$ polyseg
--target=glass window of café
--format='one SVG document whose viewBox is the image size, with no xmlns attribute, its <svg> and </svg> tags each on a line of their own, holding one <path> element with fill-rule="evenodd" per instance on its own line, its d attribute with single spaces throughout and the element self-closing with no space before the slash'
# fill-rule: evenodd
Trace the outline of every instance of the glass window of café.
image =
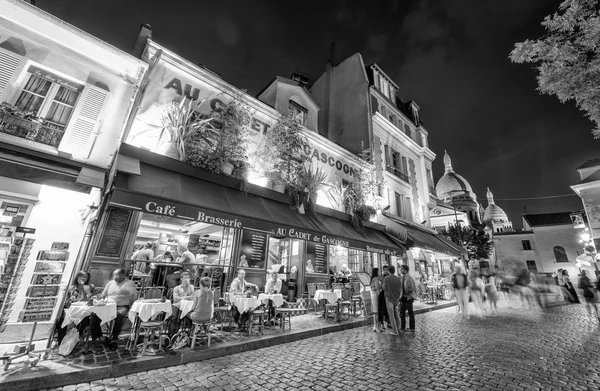
<svg viewBox="0 0 600 391">
<path fill-rule="evenodd" d="M 161 286 L 167 285 L 172 288 L 176 281 L 169 281 L 177 277 L 177 272 L 185 270 L 191 272 L 194 279 L 205 276 L 213 278 L 213 288 L 222 287 L 228 283 L 227 278 L 231 264 L 234 236 L 234 229 L 211 224 L 166 216 L 144 213 L 138 228 L 133 251 L 131 255 L 134 280 L 146 280 L 144 285 Z"/>
</svg>

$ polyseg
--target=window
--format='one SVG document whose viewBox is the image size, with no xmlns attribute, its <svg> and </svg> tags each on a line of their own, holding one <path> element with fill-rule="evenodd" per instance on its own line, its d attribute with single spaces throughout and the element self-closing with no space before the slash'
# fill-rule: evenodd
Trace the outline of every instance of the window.
<svg viewBox="0 0 600 391">
<path fill-rule="evenodd" d="M 409 125 L 405 123 L 404 124 L 404 130 L 405 134 L 409 137 L 411 137 L 411 130 Z"/>
<path fill-rule="evenodd" d="M 303 107 L 297 103 L 291 100 L 289 102 L 289 111 L 292 116 L 296 119 L 300 121 L 302 125 L 306 125 L 307 115 L 308 112 L 306 108 Z"/>
<path fill-rule="evenodd" d="M 385 165 L 387 166 L 391 165 L 391 161 L 390 154 L 389 146 L 388 145 L 384 145 L 384 151 Z"/>
<path fill-rule="evenodd" d="M 537 273 L 537 268 L 535 260 L 527 260 L 526 262 L 528 270 L 532 272 Z"/>
<path fill-rule="evenodd" d="M 398 168 L 399 153 L 395 151 L 392 150 L 392 167 L 397 168 Z"/>
<path fill-rule="evenodd" d="M 45 118 L 44 125 L 52 129 L 64 132 L 80 94 L 80 90 L 73 89 L 59 83 L 54 83 L 41 75 L 31 74 L 23 90 L 14 105 L 25 111 L 31 111 L 39 117 Z"/>
<path fill-rule="evenodd" d="M 556 260 L 556 262 L 569 262 L 565 249 L 561 246 L 555 246 L 553 249 Z"/>
<path fill-rule="evenodd" d="M 532 250 L 531 245 L 529 240 L 522 240 L 522 244 L 523 250 Z"/>
<path fill-rule="evenodd" d="M 404 174 L 408 174 L 407 158 L 405 157 L 401 157 L 402 165 L 401 169 Z"/>
<path fill-rule="evenodd" d="M 395 200 L 396 214 L 400 217 L 404 217 L 403 208 L 404 201 L 404 197 L 403 195 L 396 192 L 395 195 Z"/>
<path fill-rule="evenodd" d="M 380 113 L 385 117 L 387 114 L 387 110 L 386 106 L 384 106 L 382 105 L 380 109 Z"/>
<path fill-rule="evenodd" d="M 388 116 L 390 122 L 395 125 L 396 125 L 396 116 L 392 114 L 390 116 L 389 114 L 389 118 Z"/>
</svg>

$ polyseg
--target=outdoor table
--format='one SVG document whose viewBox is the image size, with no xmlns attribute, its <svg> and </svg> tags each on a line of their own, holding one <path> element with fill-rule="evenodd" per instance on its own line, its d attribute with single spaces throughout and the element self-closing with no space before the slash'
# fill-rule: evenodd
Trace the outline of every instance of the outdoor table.
<svg viewBox="0 0 600 391">
<path fill-rule="evenodd" d="M 260 303 L 257 297 L 252 296 L 252 297 L 241 296 L 237 296 L 230 292 L 230 302 L 233 303 L 238 310 L 241 315 L 246 312 L 259 306 Z"/>
<path fill-rule="evenodd" d="M 341 299 L 341 290 L 334 289 L 333 291 L 329 290 L 317 290 L 314 295 L 313 299 L 319 304 L 321 300 L 326 300 L 327 302 L 332 304 L 336 302 L 340 299 Z M 325 312 L 323 307 L 323 316 L 325 316 Z"/>
<path fill-rule="evenodd" d="M 107 304 L 102 306 L 88 306 L 83 301 L 80 305 L 79 302 L 74 302 L 69 308 L 65 310 L 65 316 L 61 327 L 67 327 L 72 322 L 77 325 L 86 317 L 94 313 L 100 319 L 101 325 L 107 323 L 116 318 L 117 314 L 116 309 L 116 303 L 112 302 L 107 302 Z"/>
<path fill-rule="evenodd" d="M 142 299 L 134 302 L 129 311 L 128 316 L 129 319 L 132 323 L 132 327 L 130 336 L 131 350 L 134 350 L 136 344 L 139 336 L 139 330 L 141 323 L 149 320 L 154 316 L 162 312 L 165 312 L 165 319 L 169 317 L 172 313 L 172 307 L 170 299 L 163 302 L 159 299 Z"/>
<path fill-rule="evenodd" d="M 183 299 L 182 299 L 179 304 L 180 315 L 180 319 L 183 319 L 186 315 L 192 311 L 193 307 L 193 300 Z"/>
<path fill-rule="evenodd" d="M 436 304 L 437 302 L 437 285 L 427 285 L 428 290 L 431 298 L 431 301 L 430 301 L 425 304 Z"/>
<path fill-rule="evenodd" d="M 271 309 L 274 304 L 275 307 L 279 307 L 284 304 L 283 295 L 281 294 L 271 294 L 261 293 L 258 297 L 258 301 L 268 305 L 267 312 L 268 317 L 268 321 L 271 321 Z"/>
</svg>

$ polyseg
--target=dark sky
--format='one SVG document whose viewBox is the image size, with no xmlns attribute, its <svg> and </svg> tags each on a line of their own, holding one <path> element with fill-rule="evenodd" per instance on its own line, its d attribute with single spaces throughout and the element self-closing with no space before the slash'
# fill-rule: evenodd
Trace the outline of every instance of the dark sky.
<svg viewBox="0 0 600 391">
<path fill-rule="evenodd" d="M 359 51 L 367 64 L 375 62 L 400 85 L 399 96 L 404 100 L 414 100 L 419 104 L 432 149 L 437 155 L 434 165 L 435 180 L 443 174 L 443 155 L 445 148 L 451 154 L 455 170 L 469 181 L 485 207 L 486 186 L 491 187 L 498 204 L 506 210 L 516 227 L 520 227 L 524 204 L 530 214 L 581 209 L 581 200 L 577 196 L 544 200 L 506 201 L 501 199 L 571 194 L 570 185 L 578 181 L 576 167 L 588 159 L 596 157 L 600 141 L 593 140 L 591 133 L 593 126 L 572 103 L 562 104 L 554 96 L 540 95 L 536 90 L 535 72 L 529 65 L 513 64 L 507 58 L 515 42 L 544 35 L 539 22 L 558 9 L 559 0 L 469 1 L 465 0 L 375 1 L 291 1 L 105 0 L 37 0 L 37 6 L 119 48 L 130 52 L 142 22 L 151 24 L 155 41 L 193 62 L 203 64 L 220 73 L 226 81 L 255 95 L 275 76 L 288 76 L 296 70 L 318 77 L 324 70 L 332 42 L 336 43 L 335 58 L 337 62 Z"/>
</svg>

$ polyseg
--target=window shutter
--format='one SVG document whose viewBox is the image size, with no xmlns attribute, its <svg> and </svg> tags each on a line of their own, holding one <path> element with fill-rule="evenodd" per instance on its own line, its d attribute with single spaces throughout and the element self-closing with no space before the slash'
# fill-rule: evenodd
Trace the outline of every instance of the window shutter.
<svg viewBox="0 0 600 391">
<path fill-rule="evenodd" d="M 0 50 L 0 98 L 7 99 L 3 94 L 10 82 L 13 76 L 16 72 L 21 62 L 22 57 L 5 51 Z"/>
<path fill-rule="evenodd" d="M 87 85 L 82 92 L 77 105 L 67 127 L 62 141 L 59 150 L 81 158 L 88 158 L 94 139 L 93 134 L 98 131 L 104 109 L 108 101 L 109 92 L 91 85 Z"/>
</svg>

